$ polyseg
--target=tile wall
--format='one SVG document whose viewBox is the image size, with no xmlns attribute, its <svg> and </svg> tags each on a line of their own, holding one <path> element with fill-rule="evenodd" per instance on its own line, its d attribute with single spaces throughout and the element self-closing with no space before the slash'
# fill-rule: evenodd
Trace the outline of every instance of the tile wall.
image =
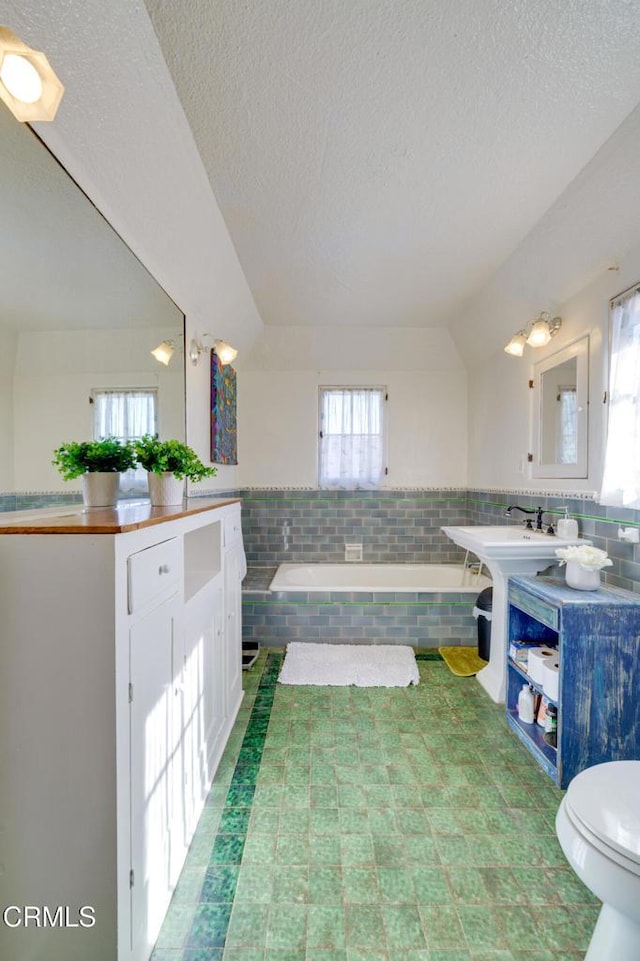
<svg viewBox="0 0 640 961">
<path fill-rule="evenodd" d="M 416 491 L 245 490 L 237 492 L 242 497 L 245 550 L 249 566 L 266 566 L 287 563 L 313 562 L 335 563 L 344 562 L 345 543 L 362 543 L 364 563 L 453 563 L 460 559 L 460 551 L 444 537 L 440 529 L 442 525 L 459 525 L 467 522 L 467 499 L 465 490 L 460 488 Z"/>
</svg>

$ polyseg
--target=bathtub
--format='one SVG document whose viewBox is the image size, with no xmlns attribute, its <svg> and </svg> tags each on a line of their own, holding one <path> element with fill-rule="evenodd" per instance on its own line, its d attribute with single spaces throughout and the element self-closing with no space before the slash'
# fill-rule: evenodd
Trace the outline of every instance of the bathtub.
<svg viewBox="0 0 640 961">
<path fill-rule="evenodd" d="M 460 565 L 446 564 L 382 564 L 347 563 L 343 564 L 281 564 L 269 586 L 271 592 L 327 591 L 332 593 L 349 592 L 360 592 L 373 593 L 380 592 L 436 594 L 467 592 L 474 595 L 491 584 L 490 579 Z"/>
<path fill-rule="evenodd" d="M 271 579 L 253 587 L 243 586 L 243 640 L 249 644 L 280 647 L 292 641 L 308 641 L 334 643 L 375 643 L 411 645 L 415 648 L 436 648 L 441 645 L 477 645 L 478 626 L 472 614 L 477 594 L 492 582 L 461 565 L 417 564 L 358 564 L 282 564 Z"/>
<path fill-rule="evenodd" d="M 436 648 L 441 645 L 477 645 L 478 626 L 472 614 L 477 594 L 492 583 L 489 579 L 459 565 L 419 564 L 282 564 L 271 579 L 251 587 L 243 585 L 243 642 L 279 648 L 292 641 L 306 641 L 336 643 L 402 644 L 420 648 Z"/>
</svg>

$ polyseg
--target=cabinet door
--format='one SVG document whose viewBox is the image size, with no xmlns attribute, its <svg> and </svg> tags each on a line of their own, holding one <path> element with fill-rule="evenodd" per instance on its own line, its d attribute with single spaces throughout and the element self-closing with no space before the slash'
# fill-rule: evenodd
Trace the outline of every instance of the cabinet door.
<svg viewBox="0 0 640 961">
<path fill-rule="evenodd" d="M 130 681 L 130 780 L 131 802 L 131 881 L 132 958 L 147 958 L 159 932 L 171 896 L 171 843 L 174 813 L 172 809 L 181 775 L 175 756 L 175 725 L 174 640 L 176 632 L 177 598 L 172 598 L 146 615 L 129 629 Z"/>
<path fill-rule="evenodd" d="M 187 840 L 191 837 L 219 757 L 225 717 L 223 627 L 223 598 L 221 580 L 217 584 L 210 585 L 189 602 L 186 618 L 184 645 L 183 690 L 183 734 L 185 825 Z"/>
<path fill-rule="evenodd" d="M 242 655 L 241 586 L 243 557 L 242 542 L 228 549 L 225 553 L 225 642 L 227 697 L 227 716 L 235 714 L 242 695 Z"/>
</svg>

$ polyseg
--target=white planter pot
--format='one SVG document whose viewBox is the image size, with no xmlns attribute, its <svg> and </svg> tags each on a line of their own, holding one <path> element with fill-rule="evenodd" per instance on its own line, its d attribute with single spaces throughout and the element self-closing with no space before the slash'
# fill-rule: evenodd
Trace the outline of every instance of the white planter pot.
<svg viewBox="0 0 640 961">
<path fill-rule="evenodd" d="M 82 489 L 84 506 L 90 508 L 115 507 L 117 503 L 120 478 L 120 474 L 116 472 L 91 472 L 82 475 Z"/>
<path fill-rule="evenodd" d="M 575 561 L 567 561 L 565 578 L 567 585 L 575 589 L 588 591 L 597 590 L 600 586 L 601 578 L 601 574 L 600 570 L 594 570 L 586 568 Z"/>
<path fill-rule="evenodd" d="M 184 479 L 178 479 L 172 472 L 166 472 L 159 475 L 152 472 L 148 472 L 148 483 L 151 506 L 178 506 L 182 504 L 184 491 Z"/>
</svg>

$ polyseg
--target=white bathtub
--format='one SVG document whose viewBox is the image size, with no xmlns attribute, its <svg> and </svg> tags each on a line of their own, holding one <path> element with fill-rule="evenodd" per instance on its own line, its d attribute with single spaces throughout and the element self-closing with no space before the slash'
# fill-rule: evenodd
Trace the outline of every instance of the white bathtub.
<svg viewBox="0 0 640 961">
<path fill-rule="evenodd" d="M 270 591 L 387 592 L 434 593 L 463 592 L 477 593 L 491 584 L 491 579 L 458 565 L 418 564 L 382 564 L 347 563 L 343 564 L 280 564 L 269 587 Z"/>
</svg>

